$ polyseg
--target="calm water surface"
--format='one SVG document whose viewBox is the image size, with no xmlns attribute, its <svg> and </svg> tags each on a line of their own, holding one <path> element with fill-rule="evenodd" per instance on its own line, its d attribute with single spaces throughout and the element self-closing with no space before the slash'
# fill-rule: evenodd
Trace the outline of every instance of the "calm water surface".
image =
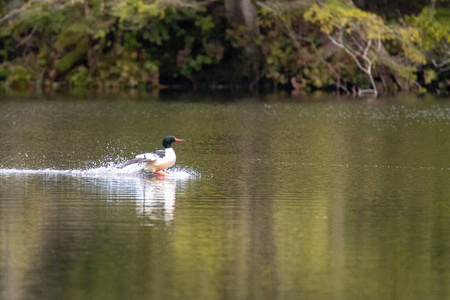
<svg viewBox="0 0 450 300">
<path fill-rule="evenodd" d="M 139 99 L 91 100 L 64 99 L 48 100 L 0 98 L 0 299 L 370 299 L 450 299 L 450 103 L 447 99 L 403 97 L 377 100 L 271 96 L 245 98 L 174 95 L 154 99 L 150 96 Z M 166 178 L 147 177 L 132 167 L 121 169 L 120 165 L 134 155 L 159 149 L 163 137 L 170 134 L 187 141 L 173 144 L 178 157 L 177 164 Z"/>
</svg>

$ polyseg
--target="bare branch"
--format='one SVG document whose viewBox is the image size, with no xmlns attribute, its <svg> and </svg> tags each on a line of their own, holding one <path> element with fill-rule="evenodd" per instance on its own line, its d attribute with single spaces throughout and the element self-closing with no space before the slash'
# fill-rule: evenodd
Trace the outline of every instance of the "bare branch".
<svg viewBox="0 0 450 300">
<path fill-rule="evenodd" d="M 263 3 L 259 1 L 255 1 L 255 4 L 272 12 L 277 14 L 278 12 L 276 10 L 269 6 L 264 3 Z"/>
<path fill-rule="evenodd" d="M 195 8 L 197 8 L 205 6 L 209 4 L 218 1 L 216 0 L 206 0 L 201 2 L 191 1 L 173 0 L 172 1 L 168 1 L 169 3 L 172 2 L 174 5 L 182 7 Z"/>
<path fill-rule="evenodd" d="M 35 2 L 39 2 L 42 0 L 31 0 L 26 2 L 26 7 L 25 4 L 21 7 L 17 9 L 12 10 L 12 11 L 0 18 L 0 25 L 4 22 L 12 18 L 17 16 L 24 11 L 29 10 L 30 10 L 30 5 Z M 59 8 L 65 5 L 58 5 L 60 6 L 56 6 L 56 8 Z M 40 9 L 40 8 L 41 7 L 37 8 Z"/>
<path fill-rule="evenodd" d="M 381 35 L 379 31 L 377 41 L 378 42 L 377 45 L 377 52 L 378 54 L 381 50 L 381 45 L 382 47 L 381 40 Z"/>
<path fill-rule="evenodd" d="M 367 57 L 367 54 L 371 46 L 372 42 L 372 41 L 370 38 L 365 49 L 363 53 L 363 56 L 366 57 Z"/>
<path fill-rule="evenodd" d="M 439 70 L 437 74 L 441 74 L 442 73 L 450 70 L 450 66 L 443 68 Z"/>
<path fill-rule="evenodd" d="M 342 49 L 344 49 L 346 53 L 350 55 L 353 59 L 357 65 L 360 70 L 367 74 L 371 82 L 373 89 L 364 90 L 360 90 L 357 94 L 365 93 L 369 93 L 369 91 L 374 94 L 377 95 L 378 93 L 374 79 L 371 73 L 372 61 L 365 55 L 361 57 L 367 63 L 368 67 L 366 68 L 362 65 L 354 53 L 344 46 L 344 44 L 342 43 L 337 42 L 334 38 L 329 35 L 327 35 L 331 42 Z M 371 45 L 371 40 L 369 40 L 366 49 L 367 51 L 364 52 L 364 54 L 368 54 L 367 53 Z M 340 38 L 342 41 L 342 34 L 340 34 Z"/>
<path fill-rule="evenodd" d="M 373 89 L 362 89 L 358 91 L 358 95 L 367 94 L 377 94 L 377 91 Z"/>
<path fill-rule="evenodd" d="M 18 47 L 24 44 L 30 40 L 36 31 L 38 27 L 37 26 L 36 24 L 29 35 L 28 35 L 20 41 L 17 43 L 17 47 Z"/>
<path fill-rule="evenodd" d="M 446 64 L 450 63 L 450 59 L 447 59 L 439 63 L 436 63 L 436 62 L 433 58 L 432 61 L 435 67 L 440 68 L 444 67 Z"/>
<path fill-rule="evenodd" d="M 413 83 L 419 88 L 422 88 L 422 86 L 423 85 L 419 84 L 415 79 Z"/>
<path fill-rule="evenodd" d="M 273 0 L 272 4 L 270 1 L 266 3 L 271 3 L 270 6 L 267 4 L 260 1 L 255 1 L 254 3 L 258 6 L 259 6 L 268 10 L 275 14 L 280 14 L 286 11 L 288 11 L 295 7 L 309 7 L 309 5 L 306 1 L 302 1 L 296 2 L 297 1 L 287 2 L 283 3 L 275 2 L 276 4 L 275 5 Z"/>
<path fill-rule="evenodd" d="M 367 73 L 369 71 L 364 67 L 363 67 L 356 56 L 346 47 L 342 44 L 338 42 L 332 37 L 329 35 L 327 35 L 328 37 L 332 42 L 332 43 L 341 48 L 345 50 L 345 52 L 351 56 L 357 65 L 363 72 Z"/>
<path fill-rule="evenodd" d="M 364 48 L 360 45 L 358 41 L 352 36 L 354 35 L 350 35 L 351 38 L 356 45 L 357 45 L 361 52 L 362 51 L 363 51 Z"/>
<path fill-rule="evenodd" d="M 12 11 L 8 14 L 7 14 L 0 19 L 0 24 L 2 24 L 2 23 L 10 18 L 11 18 L 21 13 L 22 10 L 21 9 L 17 9 Z"/>
</svg>

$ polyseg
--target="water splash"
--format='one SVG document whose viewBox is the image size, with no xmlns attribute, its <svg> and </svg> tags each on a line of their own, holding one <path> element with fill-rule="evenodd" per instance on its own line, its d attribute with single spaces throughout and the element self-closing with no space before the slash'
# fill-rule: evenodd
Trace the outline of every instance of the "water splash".
<svg viewBox="0 0 450 300">
<path fill-rule="evenodd" d="M 48 169 L 26 169 L 8 168 L 0 169 L 0 175 L 49 175 L 47 176 L 56 175 L 65 175 L 79 177 L 122 178 L 151 178 L 156 176 L 154 174 L 142 172 L 140 165 L 131 165 L 121 169 L 121 164 L 109 163 L 108 165 L 83 169 L 73 169 L 63 170 L 47 168 Z M 169 174 L 166 174 L 165 178 L 170 178 L 187 179 L 201 176 L 200 173 L 190 169 L 177 167 L 170 169 Z"/>
</svg>

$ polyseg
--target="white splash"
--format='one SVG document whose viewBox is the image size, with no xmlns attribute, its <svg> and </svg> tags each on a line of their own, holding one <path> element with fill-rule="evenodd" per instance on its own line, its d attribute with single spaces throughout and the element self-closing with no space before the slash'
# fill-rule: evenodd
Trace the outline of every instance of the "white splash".
<svg viewBox="0 0 450 300">
<path fill-rule="evenodd" d="M 69 175 L 79 177 L 98 177 L 111 178 L 115 177 L 124 178 L 122 177 L 136 178 L 149 177 L 149 178 L 159 176 L 149 173 L 142 172 L 139 165 L 130 165 L 123 169 L 114 165 L 104 167 L 100 167 L 85 169 L 81 169 L 61 170 L 48 168 L 46 169 L 38 169 L 34 170 L 30 169 L 0 169 L 0 175 Z M 169 173 L 165 174 L 164 178 L 185 178 L 198 177 L 201 175 L 193 170 L 178 168 L 173 168 Z"/>
</svg>

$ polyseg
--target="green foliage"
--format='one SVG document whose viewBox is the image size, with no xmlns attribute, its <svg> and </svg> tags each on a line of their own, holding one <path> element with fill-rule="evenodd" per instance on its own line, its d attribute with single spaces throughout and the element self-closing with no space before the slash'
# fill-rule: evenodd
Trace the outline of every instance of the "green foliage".
<svg viewBox="0 0 450 300">
<path fill-rule="evenodd" d="M 0 81 L 4 81 L 9 77 L 10 73 L 6 64 L 0 64 Z"/>
<path fill-rule="evenodd" d="M 47 0 L 18 2 L 14 9 L 2 11 L 4 17 L 0 23 L 0 77 L 7 86 L 24 88 L 32 82 L 42 83 L 48 86 L 93 87 L 139 87 L 158 84 L 160 75 L 166 78 L 183 77 L 194 82 L 202 80 L 213 84 L 218 76 L 230 84 L 233 80 L 247 81 L 253 84 L 262 79 L 270 80 L 274 85 L 294 85 L 305 90 L 327 88 L 336 85 L 380 85 L 380 80 L 393 77 L 411 86 L 417 86 L 418 76 L 426 86 L 439 80 L 438 86 L 446 87 L 440 83 L 449 77 L 447 61 L 450 48 L 450 10 L 439 6 L 425 7 L 419 14 L 387 23 L 377 14 L 356 8 L 351 1 L 331 0 L 320 2 L 311 0 L 295 1 L 282 0 L 252 2 L 257 8 L 257 17 L 252 27 L 245 21 L 234 23 L 227 18 L 226 6 L 223 1 L 169 0 L 73 0 L 69 1 Z M 382 84 L 390 84 L 385 79 Z"/>
<path fill-rule="evenodd" d="M 71 87 L 85 87 L 91 82 L 91 78 L 89 72 L 89 71 L 86 67 L 82 66 L 69 75 L 69 80 Z"/>
<path fill-rule="evenodd" d="M 209 32 L 213 29 L 215 25 L 213 21 L 211 16 L 203 16 L 201 17 L 196 19 L 194 23 L 195 25 L 195 26 L 199 27 L 204 34 L 209 34 Z"/>
<path fill-rule="evenodd" d="M 390 57 L 385 57 L 383 60 L 383 64 L 387 66 L 390 69 L 401 77 L 405 79 L 410 84 L 412 84 L 416 78 L 417 67 L 415 66 L 408 65 L 404 64 L 400 61 L 397 59 Z"/>
<path fill-rule="evenodd" d="M 421 33 L 421 45 L 424 50 L 431 50 L 435 49 L 443 44 L 449 45 L 447 44 L 450 43 L 450 9 L 440 9 L 438 10 L 425 7 L 419 15 L 415 16 L 407 16 L 406 21 L 414 28 Z"/>
<path fill-rule="evenodd" d="M 437 78 L 436 73 L 435 71 L 431 69 L 428 69 L 424 71 L 424 80 L 425 84 L 429 84 L 434 80 Z"/>
<path fill-rule="evenodd" d="M 121 22 L 126 22 L 140 26 L 144 25 L 148 18 L 160 18 L 164 17 L 164 7 L 161 5 L 163 1 L 156 1 L 152 3 L 145 2 L 141 0 L 124 0 L 113 6 L 113 14 L 119 18 Z"/>
<path fill-rule="evenodd" d="M 330 2 L 321 7 L 316 4 L 313 5 L 304 15 L 305 20 L 316 24 L 320 27 L 321 31 L 327 34 L 331 34 L 337 30 L 335 29 L 342 29 L 348 34 L 355 33 L 362 36 L 366 39 L 386 39 L 392 36 L 391 30 L 385 25 L 383 20 L 378 16 L 372 13 L 368 12 L 346 5 L 344 5 L 340 2 Z"/>
<path fill-rule="evenodd" d="M 18 65 L 10 65 L 8 71 L 6 71 L 8 75 L 8 79 L 6 81 L 6 85 L 7 87 L 16 89 L 21 90 L 25 89 L 30 82 L 31 78 L 32 78 L 30 73 L 24 66 Z"/>
<path fill-rule="evenodd" d="M 414 28 L 408 27 L 406 28 L 399 28 L 395 31 L 398 33 L 399 39 L 402 44 L 402 47 L 404 51 L 405 56 L 415 63 L 421 64 L 425 64 L 426 62 L 425 56 L 423 54 L 418 48 L 421 42 L 420 32 Z"/>
<path fill-rule="evenodd" d="M 340 2 L 327 3 L 322 7 L 314 5 L 304 14 L 306 20 L 318 25 L 321 31 L 333 40 L 335 44 L 340 44 L 342 49 L 351 56 L 361 70 L 371 77 L 372 67 L 388 67 L 395 76 L 399 76 L 406 80 L 409 84 L 413 84 L 417 79 L 416 72 L 417 66 L 423 65 L 427 63 L 423 47 L 423 31 L 417 26 L 412 26 L 397 24 L 388 24 L 375 14 L 363 11 L 348 5 L 344 5 Z M 433 24 L 435 29 L 439 27 L 431 20 L 423 16 L 430 13 L 427 9 L 417 17 L 411 18 L 411 23 L 428 25 Z M 444 31 L 427 28 L 437 34 L 429 39 L 435 42 L 448 36 L 448 29 L 446 36 L 440 34 Z M 425 81 L 428 82 L 432 76 L 428 74 Z M 384 48 L 390 49 L 390 56 Z"/>
<path fill-rule="evenodd" d="M 67 72 L 71 69 L 85 57 L 90 44 L 89 45 L 89 40 L 82 38 L 77 41 L 75 39 L 76 45 L 74 49 L 74 50 L 69 52 L 62 56 L 60 60 L 55 63 L 55 69 L 63 73 Z"/>
<path fill-rule="evenodd" d="M 112 86 L 118 86 L 135 87 L 139 85 L 148 81 L 147 78 L 148 74 L 152 74 L 156 72 L 157 68 L 155 64 L 148 60 L 143 66 L 135 62 L 131 61 L 127 59 L 118 59 L 113 66 L 107 69 L 108 71 L 106 78 L 108 83 Z"/>
<path fill-rule="evenodd" d="M 181 69 L 181 74 L 189 78 L 191 78 L 194 71 L 199 71 L 202 67 L 204 65 L 208 65 L 213 63 L 214 62 L 212 58 L 211 57 L 199 54 L 195 57 L 188 57 L 186 61 L 183 65 Z"/>
<path fill-rule="evenodd" d="M 268 68 L 268 72 L 267 76 L 272 79 L 281 84 L 286 84 L 289 80 L 291 76 L 299 72 L 299 68 L 302 66 L 299 64 L 300 58 L 297 52 L 293 49 L 289 39 L 283 37 L 271 43 L 270 51 L 266 57 L 267 64 Z"/>
</svg>

